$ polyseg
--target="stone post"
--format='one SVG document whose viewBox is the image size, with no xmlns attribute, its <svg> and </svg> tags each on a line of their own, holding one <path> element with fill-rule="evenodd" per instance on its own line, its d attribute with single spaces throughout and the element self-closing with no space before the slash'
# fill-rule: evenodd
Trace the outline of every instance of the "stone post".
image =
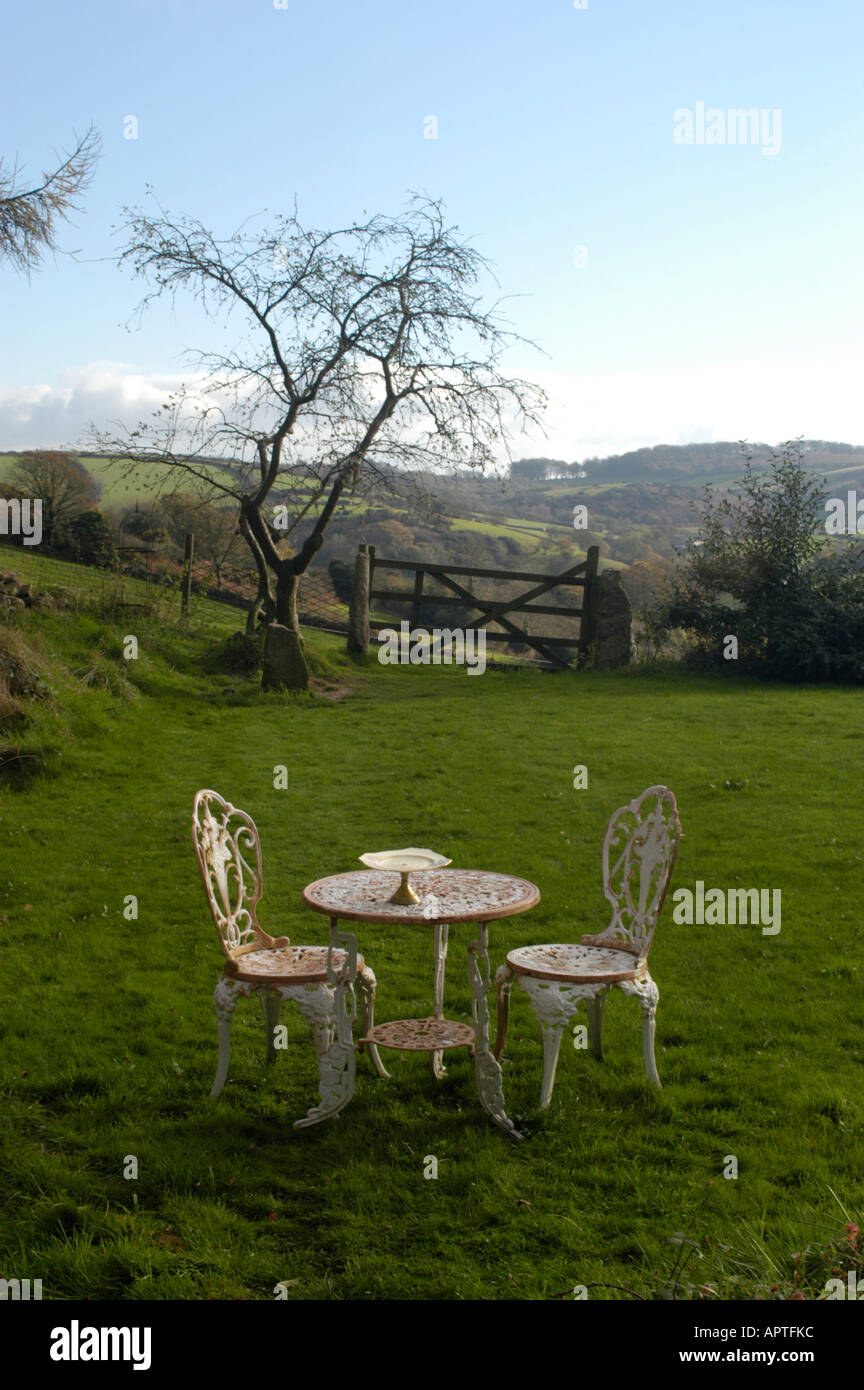
<svg viewBox="0 0 864 1390">
<path fill-rule="evenodd" d="M 630 602 L 618 572 L 608 568 L 597 579 L 597 617 L 594 666 L 598 669 L 610 669 L 629 664 L 632 652 L 631 622 L 632 614 Z"/>
<path fill-rule="evenodd" d="M 266 627 L 262 674 L 262 690 L 308 690 L 308 672 L 299 637 L 291 628 L 273 621 Z"/>
</svg>

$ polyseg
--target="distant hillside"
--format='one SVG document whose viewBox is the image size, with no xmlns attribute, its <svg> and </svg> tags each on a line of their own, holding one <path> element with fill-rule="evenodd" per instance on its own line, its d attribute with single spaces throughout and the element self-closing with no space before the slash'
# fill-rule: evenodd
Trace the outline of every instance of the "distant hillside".
<svg viewBox="0 0 864 1390">
<path fill-rule="evenodd" d="M 333 562 L 349 567 L 360 543 L 373 544 L 380 558 L 554 574 L 580 562 L 590 545 L 598 546 L 602 568 L 618 568 L 635 603 L 640 602 L 658 574 L 671 572 L 678 552 L 698 534 L 705 483 L 727 490 L 742 473 L 743 458 L 737 442 L 658 446 L 576 463 L 539 457 L 516 460 L 507 479 L 465 471 L 454 475 L 389 473 L 389 477 L 351 487 L 340 498 L 315 561 L 316 570 L 326 572 Z M 143 465 L 131 473 L 125 464 L 83 454 L 102 490 L 101 505 L 116 526 L 137 502 L 151 504 L 168 480 L 156 465 Z M 803 441 L 805 461 L 824 482 L 824 497 L 844 496 L 849 488 L 864 493 L 864 447 L 829 441 Z M 297 514 L 309 497 L 310 481 L 286 468 L 270 499 Z M 252 564 L 245 552 L 224 571 L 228 582 L 248 583 Z M 202 464 L 216 481 L 227 482 L 235 468 L 225 460 L 209 459 Z M 749 446 L 757 467 L 767 464 L 771 449 L 763 443 Z M 584 529 L 574 528 L 574 506 L 587 507 Z M 13 465 L 13 455 L 0 456 L 0 485 Z M 288 543 L 296 545 L 310 525 L 308 515 Z"/>
<path fill-rule="evenodd" d="M 511 479 L 514 485 L 528 486 L 557 481 L 570 481 L 581 476 L 596 485 L 626 482 L 666 483 L 699 486 L 706 482 L 726 483 L 741 474 L 743 456 L 739 442 L 725 441 L 682 445 L 660 444 L 602 458 L 592 457 L 572 464 L 550 459 L 522 459 L 515 461 L 511 468 Z M 801 442 L 808 465 L 829 474 L 864 468 L 864 446 L 820 440 L 807 440 Z M 772 447 L 760 442 L 747 445 L 756 467 L 767 466 Z"/>
</svg>

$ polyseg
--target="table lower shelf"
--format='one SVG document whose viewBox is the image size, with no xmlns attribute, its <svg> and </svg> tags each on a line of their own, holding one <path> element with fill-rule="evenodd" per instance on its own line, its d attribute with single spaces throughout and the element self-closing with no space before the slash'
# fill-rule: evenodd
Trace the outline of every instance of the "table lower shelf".
<svg viewBox="0 0 864 1390">
<path fill-rule="evenodd" d="M 361 1041 L 382 1047 L 408 1051 L 435 1052 L 466 1045 L 473 1052 L 475 1040 L 474 1028 L 464 1024 L 435 1017 L 429 1018 L 394 1021 L 374 1026 Z"/>
</svg>

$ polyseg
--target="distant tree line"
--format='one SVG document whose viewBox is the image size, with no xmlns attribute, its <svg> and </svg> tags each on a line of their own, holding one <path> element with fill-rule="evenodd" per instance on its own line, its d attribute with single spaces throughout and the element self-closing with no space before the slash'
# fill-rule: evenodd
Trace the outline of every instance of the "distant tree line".
<svg viewBox="0 0 864 1390">
<path fill-rule="evenodd" d="M 689 478 L 712 473 L 728 472 L 738 467 L 741 457 L 741 442 L 723 441 L 682 445 L 659 444 L 605 457 L 589 457 L 580 462 L 569 463 L 549 458 L 523 458 L 510 464 L 510 480 L 529 484 L 588 477 L 592 483 L 650 481 L 653 475 L 662 473 L 666 478 L 685 482 Z M 802 457 L 812 454 L 860 458 L 864 465 L 864 447 L 830 441 L 808 440 L 799 442 Z M 753 444 L 748 451 L 754 470 L 771 467 L 772 449 L 766 444 Z"/>
<path fill-rule="evenodd" d="M 525 458 L 514 461 L 510 464 L 510 476 L 512 480 L 531 483 L 542 481 L 585 477 L 584 465 L 578 462 L 570 464 L 560 460 L 545 458 Z"/>
</svg>

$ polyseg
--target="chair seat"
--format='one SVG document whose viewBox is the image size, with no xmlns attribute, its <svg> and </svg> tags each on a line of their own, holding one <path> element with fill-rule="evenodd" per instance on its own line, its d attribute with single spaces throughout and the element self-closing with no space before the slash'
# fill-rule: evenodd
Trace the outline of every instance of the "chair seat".
<svg viewBox="0 0 864 1390">
<path fill-rule="evenodd" d="M 248 981 L 265 981 L 269 984 L 297 985 L 311 983 L 327 983 L 327 968 L 328 948 L 316 946 L 291 946 L 277 949 L 264 948 L 233 958 L 228 970 L 232 978 Z M 332 964 L 334 969 L 341 970 L 346 958 L 345 950 L 333 950 Z M 365 964 L 362 955 L 357 955 L 357 971 L 361 971 Z"/>
<path fill-rule="evenodd" d="M 633 979 L 644 967 L 631 952 L 607 947 L 576 944 L 550 944 L 521 947 L 507 954 L 507 962 L 516 974 L 570 983 L 611 983 Z"/>
</svg>

